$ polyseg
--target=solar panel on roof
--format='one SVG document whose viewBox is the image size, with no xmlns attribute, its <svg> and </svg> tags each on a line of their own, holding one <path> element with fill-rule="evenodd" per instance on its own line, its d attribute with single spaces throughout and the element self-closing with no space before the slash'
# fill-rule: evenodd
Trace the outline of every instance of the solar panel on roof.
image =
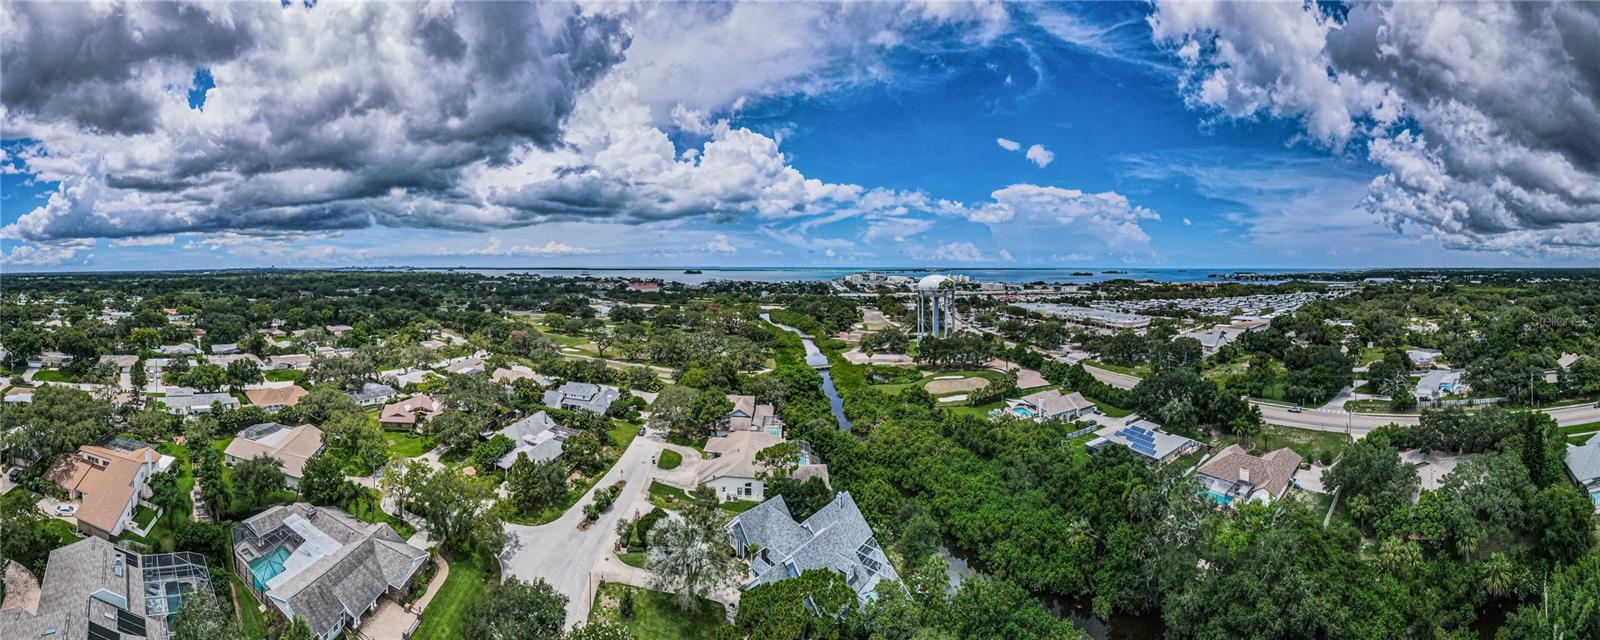
<svg viewBox="0 0 1600 640">
<path fill-rule="evenodd" d="M 94 622 L 88 622 L 87 636 L 88 640 L 121 640 L 120 635 L 113 631 Z"/>
<path fill-rule="evenodd" d="M 128 611 L 120 610 L 117 613 L 117 630 L 123 634 L 142 636 L 146 635 L 145 619 Z"/>
</svg>

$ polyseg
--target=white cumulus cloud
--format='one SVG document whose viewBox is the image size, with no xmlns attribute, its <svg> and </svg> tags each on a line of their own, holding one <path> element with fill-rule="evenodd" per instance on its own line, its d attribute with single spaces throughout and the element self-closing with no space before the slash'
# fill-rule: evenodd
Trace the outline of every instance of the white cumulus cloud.
<svg viewBox="0 0 1600 640">
<path fill-rule="evenodd" d="M 1041 168 L 1047 167 L 1054 159 L 1056 155 L 1040 144 L 1034 144 L 1027 149 L 1025 156 L 1026 158 Z"/>
</svg>

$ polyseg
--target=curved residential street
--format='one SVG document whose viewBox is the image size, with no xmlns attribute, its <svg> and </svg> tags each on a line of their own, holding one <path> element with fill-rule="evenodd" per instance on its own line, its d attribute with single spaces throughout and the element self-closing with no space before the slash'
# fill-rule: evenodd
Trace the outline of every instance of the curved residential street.
<svg viewBox="0 0 1600 640">
<path fill-rule="evenodd" d="M 648 487 L 653 477 L 666 479 L 683 474 L 691 476 L 699 456 L 685 455 L 684 464 L 671 471 L 657 469 L 655 461 L 660 451 L 668 447 L 654 431 L 635 438 L 617 462 L 588 493 L 552 523 L 535 526 L 506 524 L 507 545 L 500 557 L 503 578 L 516 577 L 525 581 L 543 579 L 568 599 L 566 624 L 568 628 L 587 618 L 598 583 L 595 571 L 602 568 L 602 560 L 611 556 L 619 520 L 649 512 Z M 619 480 L 627 482 L 614 506 L 586 531 L 578 530 L 578 524 L 584 519 L 583 506 L 590 503 L 595 489 L 612 485 Z"/>
</svg>

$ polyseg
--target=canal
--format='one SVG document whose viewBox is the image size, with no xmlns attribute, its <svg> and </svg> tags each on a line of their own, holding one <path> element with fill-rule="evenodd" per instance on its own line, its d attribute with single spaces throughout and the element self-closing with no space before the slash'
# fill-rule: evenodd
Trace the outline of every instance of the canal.
<svg viewBox="0 0 1600 640">
<path fill-rule="evenodd" d="M 852 424 L 845 414 L 842 400 L 833 383 L 829 369 L 830 365 L 827 356 L 815 345 L 813 337 L 796 328 L 773 321 L 768 313 L 762 313 L 760 318 L 779 328 L 793 333 L 800 337 L 805 351 L 805 359 L 807 364 L 818 371 L 821 377 L 821 388 L 829 402 L 830 410 L 841 430 L 847 432 L 852 432 Z"/>
</svg>

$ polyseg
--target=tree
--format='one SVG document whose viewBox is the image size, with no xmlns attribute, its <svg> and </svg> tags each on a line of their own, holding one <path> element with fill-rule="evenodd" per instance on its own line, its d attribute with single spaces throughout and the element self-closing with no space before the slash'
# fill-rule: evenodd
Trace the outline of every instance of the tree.
<svg viewBox="0 0 1600 640">
<path fill-rule="evenodd" d="M 371 422 L 366 414 L 361 412 L 340 412 L 330 417 L 322 426 L 324 441 L 332 451 L 336 451 L 358 467 L 363 473 L 370 474 L 385 463 L 388 457 L 387 443 L 379 426 Z"/>
<path fill-rule="evenodd" d="M 651 422 L 653 426 L 667 431 L 671 440 L 683 442 L 698 441 L 709 436 L 711 427 L 723 420 L 732 409 L 732 405 L 723 394 L 712 391 L 703 391 L 680 384 L 668 387 L 661 392 L 652 406 Z"/>
<path fill-rule="evenodd" d="M 57 535 L 46 526 L 51 520 L 38 509 L 31 498 L 32 494 L 16 489 L 13 493 L 0 497 L 0 531 L 6 532 L 0 538 L 0 558 L 15 560 L 37 575 L 44 573 L 50 551 L 61 545 Z"/>
<path fill-rule="evenodd" d="M 545 581 L 538 579 L 528 583 L 514 577 L 503 583 L 491 587 L 485 595 L 468 603 L 462 617 L 462 636 L 468 638 L 515 640 L 557 640 L 561 638 L 565 619 L 566 597 L 558 593 Z"/>
<path fill-rule="evenodd" d="M 565 640 L 635 640 L 635 636 L 626 628 L 604 620 L 595 620 L 575 627 L 567 633 Z"/>
<path fill-rule="evenodd" d="M 286 485 L 286 478 L 282 470 L 283 462 L 274 457 L 262 454 L 235 464 L 233 478 L 235 486 L 247 499 L 252 506 L 257 506 L 274 492 L 283 490 Z"/>
<path fill-rule="evenodd" d="M 604 471 L 608 457 L 598 429 L 590 428 L 580 431 L 563 442 L 564 458 L 577 468 L 590 476 Z"/>
<path fill-rule="evenodd" d="M 229 363 L 226 368 L 226 377 L 228 386 L 235 391 L 242 390 L 245 386 L 262 382 L 265 378 L 258 364 L 254 359 L 240 358 Z"/>
<path fill-rule="evenodd" d="M 754 459 L 757 465 L 764 470 L 762 474 L 768 479 L 789 478 L 798 465 L 801 455 L 801 450 L 798 444 L 793 442 L 783 442 L 758 451 Z"/>
<path fill-rule="evenodd" d="M 1600 638 L 1600 592 L 1600 554 L 1591 553 L 1576 564 L 1570 566 L 1555 575 L 1539 598 L 1510 615 L 1496 636 L 1498 640 L 1514 640 L 1538 638 Z"/>
<path fill-rule="evenodd" d="M 129 431 L 136 436 L 150 440 L 162 440 L 168 438 L 176 432 L 176 427 L 180 419 L 157 408 L 148 408 L 133 414 L 127 418 Z"/>
<path fill-rule="evenodd" d="M 791 515 L 797 520 L 804 520 L 833 500 L 836 494 L 820 477 L 813 476 L 802 482 L 789 477 L 773 478 L 767 482 L 766 493 L 769 498 L 773 496 L 783 496 Z"/>
<path fill-rule="evenodd" d="M 279 640 L 314 640 L 314 636 L 305 620 L 299 616 L 295 616 L 292 620 L 287 623 Z"/>
<path fill-rule="evenodd" d="M 1533 549 L 1548 565 L 1557 566 L 1574 562 L 1594 548 L 1596 522 L 1593 503 L 1582 492 L 1565 485 L 1551 485 L 1534 494 L 1529 510 L 1529 527 L 1532 533 Z"/>
<path fill-rule="evenodd" d="M 566 496 L 568 491 L 566 481 L 567 469 L 557 458 L 537 462 L 529 460 L 525 453 L 519 453 L 517 459 L 511 466 L 507 475 L 507 487 L 513 504 L 523 513 L 535 513 L 553 505 L 559 504 Z"/>
<path fill-rule="evenodd" d="M 33 402 L 7 407 L 0 414 L 0 433 L 6 448 L 16 447 L 23 451 L 32 450 L 37 452 L 41 460 L 52 460 L 61 454 L 75 450 L 80 446 L 102 441 L 116 431 L 113 422 L 114 410 L 110 402 L 98 399 L 86 392 L 59 385 L 44 385 L 35 391 Z"/>
<path fill-rule="evenodd" d="M 438 444 L 451 451 L 460 452 L 469 450 L 478 443 L 479 434 L 484 430 L 484 421 L 480 414 L 462 411 L 450 406 L 427 423 L 427 430 Z"/>
<path fill-rule="evenodd" d="M 801 640 L 805 638 L 839 637 L 846 635 L 837 627 L 846 614 L 852 612 L 857 602 L 856 595 L 842 574 L 829 569 L 812 569 L 802 572 L 799 576 L 760 585 L 741 593 L 735 625 L 750 640 Z"/>
<path fill-rule="evenodd" d="M 329 386 L 315 386 L 307 393 L 294 408 L 298 411 L 302 420 L 313 423 L 322 424 L 332 416 L 338 414 L 363 414 L 364 411 L 360 404 L 337 388 Z"/>
<path fill-rule="evenodd" d="M 436 537 L 449 551 L 465 554 L 477 552 L 496 554 L 503 543 L 501 520 L 490 507 L 495 497 L 494 483 L 486 479 L 465 476 L 455 469 L 435 469 L 420 461 L 411 461 L 400 473 L 393 490 L 397 503 L 423 519 L 431 536 Z"/>
<path fill-rule="evenodd" d="M 177 378 L 178 383 L 182 386 L 192 387 L 204 392 L 215 392 L 229 383 L 226 370 L 217 365 L 206 363 L 197 366 Z"/>
<path fill-rule="evenodd" d="M 173 620 L 169 637 L 173 640 L 243 640 L 243 635 L 236 626 L 234 617 L 231 612 L 225 610 L 213 593 L 197 588 L 189 588 L 183 595 L 179 609 Z"/>
<path fill-rule="evenodd" d="M 162 510 L 162 517 L 169 523 L 174 521 L 180 511 L 184 511 L 187 506 L 187 497 L 178 486 L 176 474 L 171 472 L 153 474 L 146 484 L 151 493 L 150 503 Z"/>
<path fill-rule="evenodd" d="M 1415 468 L 1403 462 L 1395 449 L 1371 437 L 1349 444 L 1338 462 L 1324 473 L 1323 482 L 1329 488 L 1341 490 L 1341 497 L 1352 518 L 1368 527 L 1407 505 L 1417 486 L 1418 478 Z"/>
<path fill-rule="evenodd" d="M 349 482 L 345 478 L 339 461 L 322 452 L 309 458 L 304 465 L 300 482 L 300 489 L 303 499 L 315 505 L 333 505 L 342 504 L 350 497 Z"/>
<path fill-rule="evenodd" d="M 652 574 L 655 588 L 675 594 L 680 609 L 693 610 L 702 598 L 716 589 L 736 585 L 744 569 L 743 563 L 729 552 L 714 493 L 707 497 L 709 490 L 703 486 L 693 494 L 690 507 L 685 510 L 683 520 L 669 520 L 656 525 L 651 532 L 647 563 Z"/>
</svg>

